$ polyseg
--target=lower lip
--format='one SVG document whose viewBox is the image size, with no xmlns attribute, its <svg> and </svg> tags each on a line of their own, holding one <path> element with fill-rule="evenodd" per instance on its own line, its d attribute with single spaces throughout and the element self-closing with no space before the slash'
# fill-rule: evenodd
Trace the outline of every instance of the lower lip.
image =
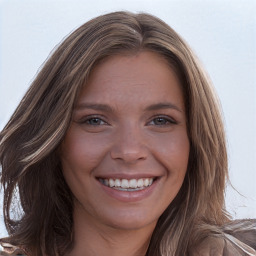
<svg viewBox="0 0 256 256">
<path fill-rule="evenodd" d="M 134 202 L 142 200 L 150 196 L 153 192 L 156 187 L 158 182 L 159 182 L 159 179 L 157 179 L 149 186 L 144 189 L 137 191 L 123 191 L 111 188 L 102 184 L 102 183 L 98 181 L 101 186 L 101 187 L 106 194 L 119 201 L 126 202 Z"/>
</svg>

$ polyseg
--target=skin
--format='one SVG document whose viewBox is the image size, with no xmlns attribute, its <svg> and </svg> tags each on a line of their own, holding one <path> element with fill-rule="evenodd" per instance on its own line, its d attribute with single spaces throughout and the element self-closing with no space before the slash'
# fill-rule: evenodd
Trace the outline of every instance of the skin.
<svg viewBox="0 0 256 256">
<path fill-rule="evenodd" d="M 189 152 L 189 140 L 187 134 L 185 107 L 181 86 L 174 72 L 165 59 L 155 53 L 145 51 L 132 55 L 121 55 L 109 57 L 95 67 L 86 85 L 82 90 L 75 107 L 73 114 L 73 121 L 61 145 L 60 154 L 64 176 L 74 196 L 74 236 L 75 246 L 70 255 L 137 255 L 145 255 L 151 235 L 160 216 L 176 196 L 183 182 L 187 168 Z M 143 192 L 124 192 L 109 188 L 99 182 L 98 178 L 141 178 L 154 177 L 155 182 Z"/>
</svg>

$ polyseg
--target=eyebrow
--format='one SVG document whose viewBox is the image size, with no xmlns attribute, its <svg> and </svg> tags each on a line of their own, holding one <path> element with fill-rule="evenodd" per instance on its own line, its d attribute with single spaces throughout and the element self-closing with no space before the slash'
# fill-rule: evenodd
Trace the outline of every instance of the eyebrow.
<svg viewBox="0 0 256 256">
<path fill-rule="evenodd" d="M 114 109 L 110 106 L 106 104 L 96 103 L 81 103 L 75 106 L 75 110 L 88 109 L 98 110 L 108 112 L 114 112 Z M 180 112 L 184 112 L 174 104 L 167 102 L 163 102 L 161 103 L 153 104 L 145 108 L 145 111 L 152 111 L 162 109 L 172 109 L 176 110 Z"/>
<path fill-rule="evenodd" d="M 172 109 L 176 110 L 180 112 L 182 112 L 182 110 L 175 105 L 171 103 L 167 102 L 165 103 L 164 101 L 163 103 L 159 103 L 151 105 L 146 108 L 146 111 L 150 111 L 162 109 Z"/>
<path fill-rule="evenodd" d="M 89 103 L 81 103 L 75 106 L 75 110 L 87 109 L 100 110 L 100 111 L 113 112 L 113 108 L 110 106 L 106 104 L 97 104 L 91 103 L 93 104 Z"/>
</svg>

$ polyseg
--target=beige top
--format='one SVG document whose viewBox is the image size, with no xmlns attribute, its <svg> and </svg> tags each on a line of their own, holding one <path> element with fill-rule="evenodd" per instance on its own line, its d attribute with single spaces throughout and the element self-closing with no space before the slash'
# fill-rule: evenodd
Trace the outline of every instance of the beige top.
<svg viewBox="0 0 256 256">
<path fill-rule="evenodd" d="M 12 244 L 5 243 L 1 243 L 2 248 L 3 246 L 3 251 L 2 251 L 0 246 L 0 256 L 8 256 L 13 255 L 18 256 L 16 255 L 23 256 L 27 256 L 23 250 L 15 246 L 10 245 Z"/>
<path fill-rule="evenodd" d="M 231 235 L 227 234 L 225 234 L 225 238 L 210 238 L 206 239 L 203 243 L 201 243 L 199 247 L 195 249 L 191 256 L 256 256 L 256 250 L 252 247 Z"/>
<path fill-rule="evenodd" d="M 212 234 L 203 241 L 198 247 L 193 250 L 192 256 L 256 256 L 256 220 L 239 220 L 230 223 L 223 227 L 223 232 L 221 233 Z"/>
</svg>

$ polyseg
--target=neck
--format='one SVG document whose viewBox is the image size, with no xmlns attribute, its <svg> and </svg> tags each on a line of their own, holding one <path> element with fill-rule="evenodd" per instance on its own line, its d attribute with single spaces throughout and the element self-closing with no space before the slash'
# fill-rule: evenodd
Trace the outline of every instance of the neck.
<svg viewBox="0 0 256 256">
<path fill-rule="evenodd" d="M 119 255 L 128 256 L 145 256 L 146 254 L 150 239 L 156 223 L 153 223 L 145 227 L 140 228 L 136 229 L 124 229 L 110 226 L 102 224 L 97 222 L 90 216 L 83 217 L 79 211 L 74 211 L 74 248 L 68 256 L 92 256 L 96 255 L 103 256 L 101 255 L 121 256 Z"/>
</svg>

